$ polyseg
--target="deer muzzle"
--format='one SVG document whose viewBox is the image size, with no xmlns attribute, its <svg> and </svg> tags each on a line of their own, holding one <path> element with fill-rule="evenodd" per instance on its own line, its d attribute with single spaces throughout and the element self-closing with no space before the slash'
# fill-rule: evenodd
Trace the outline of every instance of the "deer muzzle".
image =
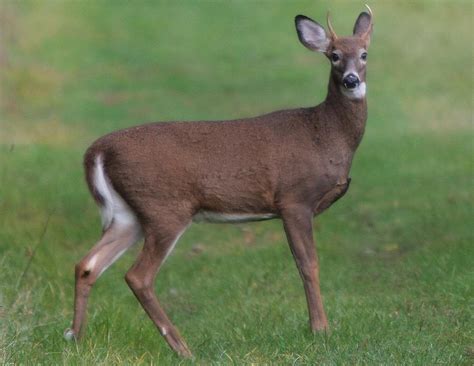
<svg viewBox="0 0 474 366">
<path fill-rule="evenodd" d="M 354 89 L 359 86 L 360 82 L 359 77 L 352 73 L 350 73 L 343 78 L 343 84 L 346 89 Z"/>
</svg>

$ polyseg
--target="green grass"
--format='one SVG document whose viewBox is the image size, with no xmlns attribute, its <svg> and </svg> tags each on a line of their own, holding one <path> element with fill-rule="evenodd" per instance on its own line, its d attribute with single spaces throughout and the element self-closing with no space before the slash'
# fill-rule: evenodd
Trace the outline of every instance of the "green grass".
<svg viewBox="0 0 474 366">
<path fill-rule="evenodd" d="M 369 115 L 366 134 L 353 163 L 351 188 L 347 196 L 314 222 L 321 265 L 322 291 L 332 331 L 314 336 L 309 331 L 304 293 L 279 221 L 244 225 L 195 225 L 188 230 L 156 279 L 156 288 L 163 305 L 194 351 L 196 364 L 472 364 L 474 360 L 473 182 L 472 75 L 472 5 L 469 1 L 371 2 L 375 15 L 375 29 L 368 61 Z M 309 53 L 298 43 L 293 26 L 293 16 L 302 12 L 322 22 L 330 6 L 338 33 L 348 33 L 363 4 L 354 2 L 274 1 L 190 2 L 115 2 L 30 1 L 14 2 L 0 1 L 0 225 L 0 364 L 177 364 L 181 360 L 170 351 L 122 279 L 140 248 L 132 249 L 100 278 L 91 295 L 87 333 L 81 344 L 66 343 L 61 335 L 72 319 L 73 266 L 100 236 L 99 215 L 82 179 L 82 153 L 89 144 L 103 133 L 146 121 L 178 119 L 217 119 L 249 116 L 287 107 L 315 105 L 325 97 L 329 66 L 322 56 Z"/>
</svg>

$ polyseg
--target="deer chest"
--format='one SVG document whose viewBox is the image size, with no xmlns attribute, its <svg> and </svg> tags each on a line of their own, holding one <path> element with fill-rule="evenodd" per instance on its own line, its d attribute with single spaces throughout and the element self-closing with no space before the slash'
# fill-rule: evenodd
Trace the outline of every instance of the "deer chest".
<svg viewBox="0 0 474 366">
<path fill-rule="evenodd" d="M 318 215 L 331 206 L 335 202 L 345 194 L 349 187 L 351 179 L 348 177 L 352 159 L 348 154 L 341 153 L 337 154 L 333 154 L 330 158 L 325 159 L 324 163 L 320 164 L 321 170 L 317 171 L 316 186 L 316 190 L 317 192 L 315 200 L 313 202 L 313 211 L 314 215 Z"/>
<path fill-rule="evenodd" d="M 329 190 L 325 192 L 319 200 L 318 200 L 313 208 L 314 215 L 318 215 L 328 208 L 346 193 L 349 187 L 352 178 L 348 178 L 345 181 L 337 183 Z"/>
</svg>

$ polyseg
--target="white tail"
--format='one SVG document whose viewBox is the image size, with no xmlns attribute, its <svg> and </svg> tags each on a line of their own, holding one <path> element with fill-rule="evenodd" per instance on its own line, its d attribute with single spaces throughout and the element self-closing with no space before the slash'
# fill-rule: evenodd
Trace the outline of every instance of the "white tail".
<svg viewBox="0 0 474 366">
<path fill-rule="evenodd" d="M 113 188 L 110 181 L 106 176 L 104 170 L 103 159 L 101 155 L 97 155 L 95 159 L 94 174 L 94 178 L 93 182 L 95 189 L 103 199 L 103 204 L 100 205 L 103 230 L 107 230 L 113 222 L 120 226 L 131 226 L 129 225 L 138 226 L 138 221 L 133 212 L 123 199 Z"/>
</svg>

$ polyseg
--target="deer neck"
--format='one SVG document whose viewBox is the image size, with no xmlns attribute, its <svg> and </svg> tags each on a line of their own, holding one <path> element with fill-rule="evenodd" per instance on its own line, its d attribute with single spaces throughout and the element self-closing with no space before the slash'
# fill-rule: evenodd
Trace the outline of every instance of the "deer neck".
<svg viewBox="0 0 474 366">
<path fill-rule="evenodd" d="M 362 138 L 365 128 L 367 116 L 367 102 L 365 97 L 357 99 L 351 99 L 343 94 L 339 85 L 338 86 L 332 77 L 330 77 L 327 96 L 323 104 L 323 109 L 327 115 L 327 120 L 337 126 L 338 133 L 341 134 L 344 139 L 354 151 L 358 146 Z"/>
</svg>

